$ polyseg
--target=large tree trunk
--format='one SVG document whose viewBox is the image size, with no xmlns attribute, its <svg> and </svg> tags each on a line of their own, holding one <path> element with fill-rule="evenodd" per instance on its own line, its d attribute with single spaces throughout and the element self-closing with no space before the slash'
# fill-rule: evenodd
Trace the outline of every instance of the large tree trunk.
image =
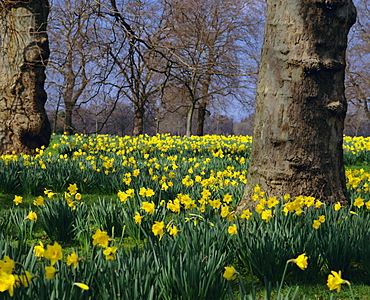
<svg viewBox="0 0 370 300">
<path fill-rule="evenodd" d="M 6 1 L 0 1 L 0 34 L 1 38 L 0 73 L 0 154 L 12 153 L 10 152 L 33 154 L 36 148 L 49 144 L 51 129 L 44 107 L 47 97 L 44 89 L 45 73 L 45 68 L 49 54 L 48 39 L 46 29 L 49 4 L 47 0 Z"/>
<path fill-rule="evenodd" d="M 324 201 L 347 203 L 342 144 L 343 130 L 347 104 L 344 94 L 345 55 L 348 32 L 355 20 L 356 11 L 351 0 L 267 0 L 265 34 L 259 73 L 253 137 L 253 145 L 249 169 L 248 180 L 239 210 L 256 205 L 250 198 L 257 183 L 270 196 L 281 196 L 285 194 L 311 196 Z"/>
</svg>

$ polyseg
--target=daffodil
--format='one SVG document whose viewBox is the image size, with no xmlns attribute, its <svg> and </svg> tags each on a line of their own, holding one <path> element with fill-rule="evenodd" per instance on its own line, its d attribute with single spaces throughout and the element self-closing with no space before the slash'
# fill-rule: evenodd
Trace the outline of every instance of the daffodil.
<svg viewBox="0 0 370 300">
<path fill-rule="evenodd" d="M 321 222 L 318 220 L 314 220 L 313 222 L 313 226 L 312 224 L 313 228 L 318 229 L 319 229 L 320 225 L 321 227 Z"/>
<path fill-rule="evenodd" d="M 221 214 L 220 212 L 221 217 L 225 217 L 224 218 L 228 216 L 229 214 L 229 206 L 222 206 L 221 209 Z"/>
<path fill-rule="evenodd" d="M 26 218 L 24 219 L 26 220 L 30 220 L 34 222 L 37 220 L 37 216 L 36 212 L 32 211 L 30 211 L 30 212 Z"/>
<path fill-rule="evenodd" d="M 75 252 L 74 251 L 69 255 L 67 257 L 67 265 L 70 266 L 73 264 L 73 268 L 76 269 L 77 267 L 78 262 L 78 258 Z"/>
<path fill-rule="evenodd" d="M 98 228 L 93 236 L 92 235 L 93 241 L 93 245 L 99 245 L 105 248 L 108 247 L 109 237 L 106 231 L 102 231 L 99 229 Z"/>
<path fill-rule="evenodd" d="M 324 203 L 319 200 L 318 199 L 315 203 L 315 207 L 318 208 L 322 207 L 324 204 Z"/>
<path fill-rule="evenodd" d="M 18 205 L 23 202 L 23 197 L 19 196 L 15 196 L 14 200 L 12 201 L 16 204 L 14 205 Z"/>
<path fill-rule="evenodd" d="M 233 266 L 229 267 L 224 267 L 225 270 L 223 274 L 223 277 L 227 279 L 228 280 L 234 280 L 236 277 L 238 273 Z"/>
<path fill-rule="evenodd" d="M 228 232 L 230 235 L 234 235 L 237 234 L 237 228 L 236 224 L 232 224 L 234 225 L 228 227 Z"/>
<path fill-rule="evenodd" d="M 45 200 L 44 199 L 42 196 L 38 196 L 33 202 L 34 205 L 37 206 L 41 206 L 43 205 Z"/>
<path fill-rule="evenodd" d="M 74 285 L 84 290 L 89 290 L 89 286 L 83 283 L 81 283 L 75 282 Z"/>
<path fill-rule="evenodd" d="M 267 209 L 267 210 L 262 211 L 261 216 L 261 218 L 267 222 L 269 222 L 273 215 L 272 216 L 272 211 Z"/>
<path fill-rule="evenodd" d="M 148 203 L 150 202 L 144 202 L 142 203 L 142 207 L 139 207 L 144 210 L 148 213 L 153 214 L 155 210 L 155 205 L 153 201 L 152 202 Z"/>
<path fill-rule="evenodd" d="M 144 215 L 141 215 L 137 212 L 135 212 L 135 216 L 133 218 L 136 224 L 141 224 L 142 220 L 144 217 Z"/>
<path fill-rule="evenodd" d="M 78 187 L 77 189 L 77 185 L 76 183 L 74 184 L 70 184 L 68 188 L 67 188 L 70 194 L 73 195 L 77 193 Z"/>
<path fill-rule="evenodd" d="M 106 260 L 115 260 L 116 258 L 116 252 L 118 248 L 114 246 L 115 247 L 107 247 L 103 252 L 103 253 L 106 257 Z"/>
<path fill-rule="evenodd" d="M 164 222 L 163 221 L 161 222 L 155 221 L 155 224 L 152 225 L 152 231 L 155 236 L 159 235 L 160 237 L 161 239 L 164 233 L 163 229 L 165 226 Z"/>
<path fill-rule="evenodd" d="M 45 249 L 43 244 L 40 240 L 39 245 L 35 246 L 34 247 L 33 252 L 34 252 L 36 257 L 44 257 L 44 255 Z"/>
<path fill-rule="evenodd" d="M 244 210 L 240 216 L 240 218 L 250 219 L 252 215 L 252 211 L 251 213 L 250 209 L 245 209 L 247 210 Z"/>
<path fill-rule="evenodd" d="M 129 198 L 129 195 L 125 192 L 119 190 L 119 192 L 117 194 L 121 202 L 122 201 L 124 203 L 126 203 L 128 198 Z"/>
<path fill-rule="evenodd" d="M 15 279 L 14 275 L 4 272 L 0 270 L 0 292 L 3 292 L 8 290 L 10 296 L 13 296 L 14 292 L 14 287 L 16 282 Z"/>
<path fill-rule="evenodd" d="M 268 208 L 272 208 L 276 206 L 279 202 L 276 197 L 269 197 L 268 202 L 267 201 Z"/>
<path fill-rule="evenodd" d="M 62 251 L 62 247 L 56 242 L 54 242 L 54 245 L 47 245 L 47 247 L 44 253 L 44 257 L 50 260 L 51 265 L 53 266 L 56 262 L 57 260 L 61 260 L 63 256 Z"/>
<path fill-rule="evenodd" d="M 297 258 L 288 260 L 288 262 L 292 262 L 296 264 L 299 268 L 303 270 L 307 268 L 308 264 L 308 256 L 307 258 L 306 253 L 300 254 Z"/>
<path fill-rule="evenodd" d="M 350 285 L 350 283 L 348 281 L 341 278 L 341 271 L 337 272 L 333 271 L 330 272 L 333 273 L 328 275 L 327 284 L 329 290 L 337 290 L 337 292 L 340 292 L 341 286 L 342 284 L 346 284 Z"/>
<path fill-rule="evenodd" d="M 173 200 L 168 201 L 167 206 L 166 204 L 167 208 L 168 209 L 172 211 L 172 212 L 177 213 L 179 214 L 181 210 L 180 200 L 179 199 L 175 199 L 172 201 Z"/>
<path fill-rule="evenodd" d="M 222 204 L 223 203 L 219 200 L 221 199 L 216 199 L 214 200 L 209 200 L 208 202 L 211 207 L 215 209 L 219 209 L 219 208 Z"/>
<path fill-rule="evenodd" d="M 5 255 L 4 258 L 4 260 L 0 260 L 0 272 L 4 272 L 8 274 L 12 274 L 12 272 L 15 266 L 15 263 L 9 256 Z"/>
<path fill-rule="evenodd" d="M 334 209 L 335 211 L 339 211 L 342 207 L 342 206 L 340 202 L 338 202 L 334 204 Z"/>
<path fill-rule="evenodd" d="M 177 227 L 175 226 L 171 226 L 167 228 L 168 232 L 169 232 L 169 234 L 175 237 L 177 236 L 175 235 L 177 235 L 179 231 Z"/>
<path fill-rule="evenodd" d="M 31 275 L 28 271 L 25 271 L 25 273 L 21 275 L 17 275 L 15 276 L 16 280 L 15 285 L 16 287 L 20 287 L 21 285 L 25 287 L 28 287 L 31 280 L 36 276 Z"/>
<path fill-rule="evenodd" d="M 53 266 L 46 266 L 45 269 L 45 275 L 46 279 L 55 279 L 55 278 L 57 271 Z"/>
<path fill-rule="evenodd" d="M 155 193 L 152 189 L 148 188 L 147 190 L 145 187 L 141 187 L 143 188 L 140 188 L 139 195 L 143 196 L 144 197 L 152 197 Z"/>
<path fill-rule="evenodd" d="M 359 208 L 363 206 L 364 204 L 364 199 L 360 198 L 362 197 L 357 197 L 354 201 L 353 205 Z"/>
</svg>

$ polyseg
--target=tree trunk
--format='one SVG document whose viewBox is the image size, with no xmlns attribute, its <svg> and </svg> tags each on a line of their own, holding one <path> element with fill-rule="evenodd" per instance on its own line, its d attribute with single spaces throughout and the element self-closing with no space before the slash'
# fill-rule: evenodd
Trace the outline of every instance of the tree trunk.
<svg viewBox="0 0 370 300">
<path fill-rule="evenodd" d="M 187 114 L 186 131 L 186 136 L 188 137 L 192 135 L 192 124 L 193 118 L 195 107 L 195 103 L 193 100 L 190 106 Z"/>
<path fill-rule="evenodd" d="M 204 125 L 206 116 L 206 112 L 208 101 L 209 95 L 208 97 L 210 83 L 211 81 L 211 76 L 209 72 L 206 76 L 205 81 L 202 85 L 202 99 L 199 104 L 198 115 L 196 131 L 196 135 L 199 136 L 203 136 L 204 134 Z"/>
<path fill-rule="evenodd" d="M 139 106 L 135 105 L 135 115 L 133 127 L 133 136 L 138 136 L 142 134 L 143 134 L 144 115 L 144 108 Z"/>
<path fill-rule="evenodd" d="M 74 103 L 64 101 L 65 103 L 65 117 L 64 131 L 67 135 L 71 135 L 75 133 L 74 132 L 72 121 L 72 117 L 74 105 Z"/>
<path fill-rule="evenodd" d="M 207 102 L 204 98 L 199 104 L 198 111 L 198 115 L 196 131 L 196 135 L 199 136 L 203 136 L 204 134 L 204 125 L 206 113 Z"/>
<path fill-rule="evenodd" d="M 48 39 L 46 29 L 49 4 L 47 0 L 5 1 L 0 2 L 0 34 L 1 38 L 0 73 L 0 155 L 13 152 L 31 154 L 35 153 L 35 149 L 49 144 L 51 132 L 50 125 L 44 107 L 47 97 L 44 87 L 45 75 L 45 68 L 49 54 Z"/>
<path fill-rule="evenodd" d="M 267 0 L 267 8 L 264 41 L 260 65 L 252 150 L 247 183 L 239 210 L 254 206 L 255 202 L 251 200 L 253 189 L 257 184 L 270 196 L 281 196 L 287 193 L 294 197 L 300 195 L 312 196 L 323 201 L 347 203 L 342 144 L 343 130 L 347 104 L 344 94 L 344 82 L 345 56 L 348 32 L 355 20 L 356 12 L 351 0 Z"/>
</svg>

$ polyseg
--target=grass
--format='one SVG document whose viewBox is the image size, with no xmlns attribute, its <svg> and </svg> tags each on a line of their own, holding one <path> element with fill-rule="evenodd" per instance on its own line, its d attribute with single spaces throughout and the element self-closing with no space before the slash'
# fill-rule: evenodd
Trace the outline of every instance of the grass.
<svg viewBox="0 0 370 300">
<path fill-rule="evenodd" d="M 321 274 L 312 283 L 302 282 L 298 277 L 287 276 L 282 290 L 282 294 L 293 293 L 297 287 L 299 287 L 296 299 L 310 299 L 314 300 L 336 299 L 340 300 L 351 299 L 351 295 L 347 286 L 343 286 L 340 293 L 329 291 L 326 285 L 325 285 L 327 278 Z M 356 299 L 361 300 L 370 299 L 370 276 L 363 270 L 353 265 L 351 272 L 351 278 L 352 288 Z M 245 283 L 247 292 L 251 292 L 252 285 L 254 285 L 256 293 L 257 299 L 266 299 L 266 287 L 257 278 L 251 279 L 249 272 L 244 273 L 240 264 L 241 275 Z M 139 245 L 139 247 L 144 246 L 145 240 L 138 241 L 130 237 L 125 237 L 120 243 L 126 251 L 128 251 Z M 95 194 L 89 195 L 83 195 L 83 200 L 87 205 L 91 205 L 100 199 L 105 198 L 107 201 L 117 195 L 108 195 L 104 196 Z M 14 195 L 8 194 L 0 196 L 0 211 L 9 209 L 13 204 Z M 41 239 L 47 244 L 52 242 L 40 228 L 34 233 L 34 238 L 27 241 L 29 244 L 36 243 Z M 31 205 L 35 197 L 27 195 L 22 199 L 25 206 Z M 67 253 L 78 245 L 74 243 L 69 244 L 63 244 L 63 250 Z M 270 299 L 275 299 L 276 293 L 275 286 L 272 286 Z M 237 285 L 235 281 L 234 289 L 237 298 L 238 296 Z M 236 260 L 235 265 L 238 269 L 238 263 Z M 350 166 L 351 169 L 357 169 L 354 166 Z M 295 264 L 293 267 L 296 268 Z"/>
<path fill-rule="evenodd" d="M 112 232 L 115 230 L 110 230 L 112 222 L 108 227 L 108 229 L 103 227 L 106 220 L 109 220 L 108 215 L 112 216 L 112 212 L 117 211 L 117 207 L 125 210 L 118 210 L 121 211 L 126 211 L 130 213 L 124 214 L 124 223 L 128 226 L 126 229 L 129 229 L 130 224 L 126 220 L 133 222 L 132 217 L 135 211 L 140 211 L 140 213 L 145 214 L 140 208 L 142 201 L 150 201 L 153 199 L 141 197 L 137 194 L 135 196 L 135 207 L 130 207 L 131 211 L 130 212 L 128 206 L 123 207 L 121 206 L 110 206 L 106 203 L 110 203 L 110 199 L 117 202 L 118 200 L 117 194 L 87 194 L 91 186 L 87 186 L 83 192 L 81 188 L 82 200 L 86 205 L 91 207 L 93 211 L 95 206 L 95 213 L 106 212 L 106 215 L 102 214 L 99 216 L 103 218 L 97 219 L 93 214 L 89 214 L 90 217 L 88 222 L 85 221 L 86 217 L 80 219 L 81 231 L 85 232 L 84 238 L 86 242 L 85 244 L 78 245 L 77 239 L 67 242 L 61 243 L 63 247 L 63 251 L 65 255 L 69 253 L 74 249 L 82 252 L 87 247 L 83 247 L 91 243 L 91 235 L 97 228 L 101 228 L 108 231 L 109 236 L 113 237 L 112 240 L 112 245 L 117 246 L 123 250 L 123 252 L 129 253 L 133 249 L 138 246 L 139 249 L 145 249 L 148 240 L 152 240 L 149 242 L 156 244 L 161 244 L 160 239 L 159 242 L 156 236 L 153 240 L 153 235 L 151 231 L 151 225 L 157 220 L 163 221 L 167 224 L 172 224 L 173 219 L 175 224 L 179 225 L 181 229 L 185 232 L 187 227 L 192 221 L 186 223 L 187 221 L 184 224 L 184 216 L 190 216 L 185 213 L 181 214 L 181 216 L 176 214 L 161 215 L 156 211 L 157 215 L 154 216 L 147 213 L 145 219 L 146 223 L 145 226 L 147 226 L 146 230 L 146 235 L 139 235 L 136 239 L 131 236 L 128 236 L 130 230 L 125 231 L 124 229 L 121 236 L 122 220 L 121 218 L 118 223 L 113 223 L 116 224 L 115 228 L 121 229 L 115 238 Z M 325 265 L 322 269 L 318 268 L 317 269 L 313 268 L 310 274 L 315 274 L 316 270 L 322 270 L 316 272 L 320 273 L 315 277 L 310 277 L 310 281 L 307 282 L 308 275 L 305 280 L 303 276 L 305 271 L 300 271 L 294 263 L 288 266 L 292 272 L 288 273 L 283 285 L 282 294 L 286 295 L 289 291 L 291 296 L 297 288 L 295 287 L 299 287 L 296 299 L 351 299 L 351 295 L 348 286 L 344 285 L 340 293 L 335 292 L 330 292 L 326 284 L 327 277 L 330 272 L 330 268 Z M 188 193 L 193 192 L 192 197 L 194 199 L 199 199 L 201 188 L 195 192 L 192 190 L 193 188 L 188 186 L 184 187 L 181 183 L 181 179 L 186 173 L 193 174 L 194 169 L 192 172 L 188 171 L 189 165 L 196 170 L 195 162 L 188 164 L 192 157 L 197 155 L 201 157 L 205 151 L 202 150 L 201 154 L 195 151 L 191 151 L 185 155 L 186 154 L 181 151 L 179 155 L 182 159 L 186 159 L 185 161 L 180 159 L 178 165 L 179 169 L 175 171 L 178 172 L 180 179 L 178 177 L 175 182 L 174 179 L 176 190 L 170 194 L 162 193 L 160 188 L 153 178 L 149 176 L 146 172 L 150 173 L 148 168 L 145 167 L 150 165 L 143 165 L 141 161 L 138 164 L 138 166 L 132 166 L 132 169 L 140 169 L 144 175 L 141 177 L 137 177 L 133 175 L 133 182 L 135 186 L 136 191 L 138 191 L 140 187 L 147 187 L 155 188 L 158 193 L 154 200 L 157 208 L 158 206 L 158 211 L 161 211 L 160 204 L 161 199 L 165 199 L 166 201 L 172 201 L 176 195 L 180 192 L 185 194 Z M 271 295 L 266 297 L 266 288 L 264 284 L 256 277 L 252 279 L 251 272 L 246 265 L 244 260 L 244 263 L 237 261 L 237 258 L 234 258 L 233 265 L 240 273 L 240 277 L 245 281 L 245 285 L 247 293 L 250 293 L 253 285 L 257 296 L 256 299 L 276 299 L 276 285 L 274 284 L 267 289 Z M 350 277 L 343 276 L 350 281 L 355 295 L 355 299 L 370 299 L 370 277 L 364 269 L 361 269 L 361 264 L 353 264 L 350 269 Z M 8 211 L 14 206 L 18 212 L 21 213 L 17 215 L 20 216 L 19 220 L 23 220 L 23 210 L 27 214 L 30 208 L 30 207 L 34 207 L 33 202 L 37 196 L 27 194 L 23 195 L 23 204 L 16 208 L 13 202 L 14 196 L 13 194 L 0 194 L 0 215 L 6 211 Z M 283 265 L 283 267 L 286 260 L 286 256 L 290 256 L 290 252 L 286 252 L 286 248 L 279 245 L 283 242 L 276 242 L 274 248 L 268 248 L 275 250 L 270 253 L 265 253 L 265 250 L 258 254 L 263 258 L 261 266 L 265 268 L 273 263 L 274 257 L 271 253 L 276 253 L 275 257 L 279 257 Z M 148 151 L 148 158 L 150 152 L 150 160 L 153 160 L 150 170 L 157 172 L 155 167 L 158 161 L 158 165 L 164 161 L 162 155 L 164 156 L 167 150 L 161 153 L 159 149 L 151 150 L 150 151 L 144 148 L 137 153 L 131 152 L 136 155 L 135 158 L 139 161 L 146 151 Z M 45 232 L 37 222 L 34 227 L 35 227 L 31 237 L 27 236 L 26 244 L 37 244 L 41 240 L 45 242 L 45 244 L 51 244 L 52 242 Z M 56 138 L 54 137 L 51 144 L 50 148 L 52 152 L 52 156 L 59 156 L 59 154 L 65 154 L 70 155 L 72 151 L 67 144 L 62 146 L 62 148 L 52 147 L 58 143 Z M 232 162 L 234 158 L 230 158 L 229 154 L 226 149 L 223 154 L 225 154 L 229 159 L 220 159 L 214 149 L 209 150 L 213 152 L 213 157 L 211 154 L 211 159 L 219 159 L 218 161 L 220 165 L 220 171 L 229 166 L 229 161 Z M 300 235 L 301 240 L 302 244 L 308 241 L 307 237 L 306 232 L 301 228 L 297 230 L 296 222 L 292 226 L 294 229 L 296 234 L 290 237 L 289 244 L 294 244 L 294 240 L 297 241 L 297 235 Z M 232 244 L 236 241 L 234 238 L 233 243 L 225 242 L 219 242 L 217 248 L 220 253 L 234 253 L 230 251 L 224 249 L 231 249 L 230 245 L 236 249 L 241 249 L 240 244 Z M 364 169 L 366 173 L 370 171 L 370 166 L 362 161 L 345 167 L 348 170 L 355 170 Z M 334 228 L 336 224 L 359 224 L 360 226 L 353 225 L 353 227 L 360 228 L 368 228 L 361 225 L 362 224 L 366 224 L 366 219 L 361 219 L 363 223 L 353 223 L 352 219 L 348 218 L 351 216 L 347 210 L 347 214 L 342 216 L 346 217 L 349 223 L 336 222 L 339 219 L 334 219 Z M 216 220 L 221 221 L 225 229 L 221 235 L 218 231 L 216 240 L 222 240 L 223 235 L 230 237 L 227 232 L 227 227 L 233 223 L 225 223 L 228 222 L 234 222 L 231 220 L 226 221 L 224 216 L 222 220 L 222 218 Z M 233 289 L 235 295 L 234 299 L 241 299 L 239 292 L 239 279 L 237 278 L 234 282 L 230 282 Z M 186 245 L 192 245 L 193 241 L 193 234 L 197 229 L 194 227 L 184 235 L 187 239 Z M 220 190 L 216 190 L 212 195 L 213 199 L 218 198 L 222 198 L 224 194 L 234 190 L 230 189 L 230 190 L 225 191 L 225 188 L 220 188 Z M 279 227 L 265 227 L 271 229 L 271 234 L 274 234 L 278 231 L 285 231 L 287 227 L 280 225 L 283 223 L 279 223 Z M 209 230 L 208 226 L 206 230 L 199 235 L 201 244 L 204 244 L 204 237 L 208 232 L 208 231 L 212 232 L 213 230 Z M 306 219 L 305 223 L 301 223 L 301 226 L 306 225 L 306 229 L 310 226 L 311 231 L 317 233 L 312 228 L 310 223 L 311 219 Z M 320 239 L 316 239 L 318 243 L 313 244 L 315 249 L 321 249 L 322 241 L 327 239 Z M 264 241 L 269 239 L 270 230 L 267 236 L 260 232 L 261 236 L 265 236 L 267 238 L 262 238 L 257 235 L 255 235 L 259 241 Z M 296 247 L 292 247 L 296 250 L 291 253 L 309 251 L 311 250 L 306 250 L 305 247 L 303 251 L 300 245 Z M 54 224 L 51 224 L 52 231 L 45 229 L 52 236 L 56 231 Z M 263 231 L 267 232 L 268 229 L 264 229 L 265 223 L 262 219 L 261 223 L 255 222 L 259 224 Z M 167 250 L 165 243 L 162 249 L 161 247 L 161 255 L 165 256 Z M 145 272 L 140 276 L 146 276 L 147 272 L 152 271 L 141 268 L 141 272 Z M 245 239 L 247 235 L 242 235 L 242 240 L 247 241 L 254 241 L 257 239 L 251 239 Z M 71 169 L 69 167 L 65 170 L 69 172 L 71 176 L 78 174 L 75 172 L 71 172 Z M 78 178 L 82 179 L 78 176 L 70 179 L 71 183 L 75 183 Z M 253 260 L 253 256 L 256 256 L 257 249 L 252 251 L 253 255 L 248 257 Z M 42 193 L 43 191 L 42 185 L 38 187 L 37 193 Z M 238 194 L 233 196 L 235 197 L 233 201 L 239 199 L 242 191 Z M 359 237 L 366 237 L 366 235 L 358 234 L 352 234 L 352 236 Z M 108 155 L 109 151 L 107 152 L 96 152 L 100 155 Z M 164 174 L 159 171 L 161 166 L 157 169 L 159 177 Z M 333 231 L 327 230 L 331 232 L 335 232 L 333 236 L 342 236 L 337 234 L 338 231 Z M 64 182 L 68 185 L 70 182 L 67 183 L 65 180 L 56 180 L 56 182 Z M 341 227 L 340 232 L 345 231 L 348 227 Z M 68 282 L 68 278 L 67 277 L 61 277 L 63 281 Z M 234 162 L 236 168 L 240 167 L 243 168 L 240 163 L 239 165 Z M 207 218 L 209 218 L 207 222 L 213 221 L 208 213 Z M 230 203 L 230 207 L 234 206 L 238 203 L 235 202 Z M 246 232 L 250 233 L 252 229 L 248 226 Z M 190 270 L 191 272 L 195 269 L 193 265 L 190 265 Z M 41 184 L 43 184 L 45 183 L 45 177 L 42 177 Z M 208 257 L 204 258 L 208 260 L 213 255 L 208 253 Z M 357 247 L 348 247 L 347 249 L 360 249 Z M 105 184 L 112 185 L 112 181 L 107 181 Z M 57 169 L 55 169 L 54 173 L 58 173 L 59 169 L 59 164 Z M 168 236 L 168 232 L 167 235 L 162 241 L 172 237 Z M 101 180 L 99 180 L 93 182 L 101 184 Z M 307 212 L 310 216 L 313 215 L 308 213 L 313 210 L 308 209 Z M 355 255 L 349 255 L 351 261 Z M 275 268 L 275 274 L 281 274 Z M 208 173 L 207 172 L 203 179 L 207 179 Z M 335 256 L 332 256 L 338 261 L 342 261 Z M 177 150 L 172 149 L 173 153 L 170 154 L 175 154 Z M 60 197 L 63 198 L 64 192 L 61 192 Z M 32 180 L 25 180 L 26 183 L 32 182 Z M 355 197 L 351 194 L 352 200 L 359 195 L 356 195 Z M 119 172 L 122 173 L 122 169 L 117 169 Z M 61 216 L 60 211 L 58 211 L 57 215 Z M 223 245 L 228 245 L 227 248 L 223 248 Z M 312 260 L 312 265 L 314 265 L 315 260 Z M 221 270 L 218 271 L 219 277 L 221 273 Z M 364 199 L 369 197 L 365 194 Z M 133 172 L 133 170 L 127 170 L 125 171 Z M 352 194 L 357 192 L 352 190 Z M 338 249 L 338 247 L 333 247 L 333 249 Z M 272 261 L 267 259 L 272 257 Z M 286 236 L 282 233 L 278 233 L 284 236 Z M 287 243 L 280 239 L 278 241 L 282 241 L 285 243 Z M 331 241 L 328 246 L 332 245 Z M 220 265 L 225 267 L 226 264 Z M 62 174 L 60 178 L 64 178 Z M 63 216 L 62 220 L 66 220 Z M 55 217 L 51 219 L 55 221 Z M 347 262 L 347 266 L 349 266 L 348 260 Z M 158 159 L 157 162 L 153 159 Z M 195 213 L 200 213 L 196 210 Z M 126 157 L 129 158 L 131 154 Z M 144 160 L 145 164 L 148 162 Z M 78 183 L 80 189 L 80 183 L 76 182 Z M 234 235 L 231 239 L 236 237 Z M 256 243 L 252 242 L 254 246 Z M 264 263 L 268 261 L 271 263 Z M 269 272 L 271 269 L 266 270 Z M 183 147 L 181 144 L 181 150 Z M 216 167 L 214 170 L 218 170 Z M 359 176 L 358 174 L 353 176 Z M 370 199 L 366 199 L 368 202 Z M 323 258 L 322 261 L 326 261 Z M 279 278 L 277 276 L 273 278 Z M 95 155 L 98 157 L 98 154 Z M 200 219 L 197 220 L 200 222 Z M 181 236 L 181 233 L 178 235 Z M 244 154 L 240 154 L 241 156 Z M 182 173 L 180 173 L 180 169 Z M 101 200 L 105 199 L 105 201 Z M 365 209 L 365 205 L 363 208 Z M 357 212 L 356 208 L 354 208 Z M 319 259 L 316 261 L 320 261 Z M 63 273 L 66 275 L 67 273 Z M 0 292 L 0 296 L 2 295 Z M 59 152 L 62 151 L 63 153 Z M 310 267 L 310 261 L 309 264 Z"/>
</svg>

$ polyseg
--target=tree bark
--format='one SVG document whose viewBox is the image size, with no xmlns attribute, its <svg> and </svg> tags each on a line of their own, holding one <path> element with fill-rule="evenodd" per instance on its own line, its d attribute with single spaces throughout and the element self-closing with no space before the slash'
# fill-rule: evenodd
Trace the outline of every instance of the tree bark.
<svg viewBox="0 0 370 300">
<path fill-rule="evenodd" d="M 242 210 L 248 207 L 254 207 L 256 203 L 251 199 L 253 188 L 257 185 L 270 196 L 282 196 L 287 193 L 294 197 L 299 195 L 312 196 L 323 201 L 347 203 L 347 198 L 342 148 L 344 120 L 347 107 L 344 91 L 345 56 L 347 43 L 347 34 L 356 17 L 356 10 L 351 0 L 267 0 L 265 32 L 259 74 L 252 150 L 247 183 L 243 197 L 238 209 Z"/>
<path fill-rule="evenodd" d="M 211 79 L 211 77 L 210 73 L 206 75 L 205 81 L 202 85 L 202 98 L 200 102 L 199 103 L 198 111 L 198 115 L 196 131 L 196 135 L 199 136 L 203 136 L 204 134 L 204 125 L 206 116 L 208 100 L 209 100 L 209 94 L 208 96 Z"/>
<path fill-rule="evenodd" d="M 193 118 L 195 107 L 196 102 L 192 101 L 190 105 L 189 109 L 187 113 L 186 130 L 186 136 L 189 137 L 192 135 L 192 126 Z"/>
<path fill-rule="evenodd" d="M 201 100 L 203 101 L 200 101 L 198 109 L 198 114 L 196 131 L 196 135 L 199 136 L 203 136 L 204 134 L 204 124 L 206 115 L 207 101 L 204 99 Z"/>
<path fill-rule="evenodd" d="M 143 134 L 144 117 L 145 111 L 144 107 L 138 105 L 134 105 L 134 113 L 135 115 L 133 127 L 133 136 L 138 136 L 142 134 Z"/>
<path fill-rule="evenodd" d="M 74 134 L 74 130 L 72 121 L 73 109 L 74 109 L 75 103 L 65 101 L 65 110 L 64 127 L 64 131 L 67 135 L 71 135 Z"/>
<path fill-rule="evenodd" d="M 5 154 L 13 152 L 17 153 L 34 154 L 36 149 L 49 144 L 51 132 L 50 125 L 44 107 L 47 97 L 44 87 L 45 75 L 45 68 L 49 54 L 48 36 L 46 30 L 49 5 L 48 0 L 6 1 L 0 2 L 0 33 L 1 37 L 0 74 L 0 154 Z"/>
</svg>

